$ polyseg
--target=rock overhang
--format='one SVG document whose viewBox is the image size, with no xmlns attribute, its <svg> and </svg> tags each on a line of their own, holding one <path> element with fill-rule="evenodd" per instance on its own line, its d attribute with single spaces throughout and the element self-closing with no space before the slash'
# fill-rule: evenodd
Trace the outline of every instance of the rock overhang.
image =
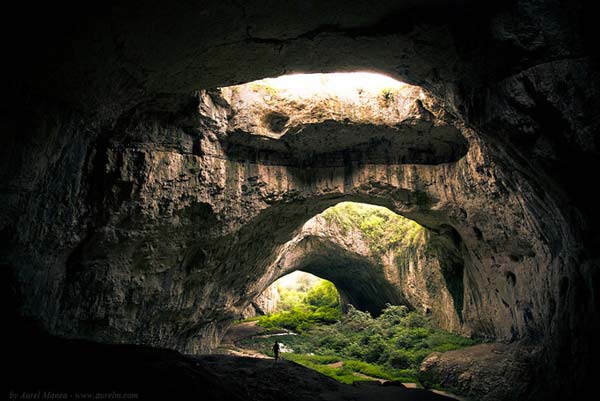
<svg viewBox="0 0 600 401">
<path fill-rule="evenodd" d="M 468 152 L 468 142 L 457 125 L 456 120 L 441 107 L 431 95 L 422 88 L 404 83 L 383 75 L 361 72 L 323 74 L 299 74 L 255 81 L 201 93 L 200 114 L 221 128 L 219 137 L 224 149 L 232 158 L 268 164 L 325 167 L 337 167 L 353 163 L 378 164 L 436 164 L 456 162 Z M 222 109 L 216 114 L 215 107 Z"/>
</svg>

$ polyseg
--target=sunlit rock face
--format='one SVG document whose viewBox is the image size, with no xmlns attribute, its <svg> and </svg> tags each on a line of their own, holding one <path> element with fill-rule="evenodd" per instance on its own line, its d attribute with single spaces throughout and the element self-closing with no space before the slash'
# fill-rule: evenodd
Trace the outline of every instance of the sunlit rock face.
<svg viewBox="0 0 600 401">
<path fill-rule="evenodd" d="M 204 102 L 201 108 L 205 115 L 215 117 L 214 104 L 227 104 L 217 120 L 221 133 L 220 138 L 225 144 L 224 149 L 231 157 L 251 159 L 259 158 L 262 163 L 307 166 L 341 166 L 353 162 L 388 164 L 409 163 L 436 164 L 458 160 L 466 153 L 468 144 L 458 128 L 452 123 L 453 119 L 420 88 L 378 74 L 355 73 L 290 75 L 222 88 L 216 92 L 202 94 Z"/>
<path fill-rule="evenodd" d="M 276 312 L 280 297 L 277 285 L 274 283 L 263 291 L 260 295 L 253 299 L 251 303 L 242 312 L 241 318 L 247 318 L 262 315 L 270 314 Z"/>
<path fill-rule="evenodd" d="M 380 74 L 361 72 L 354 73 L 308 74 L 294 74 L 260 80 L 233 86 L 220 88 L 221 97 L 232 107 L 232 117 L 229 122 L 229 130 L 238 129 L 254 134 L 278 139 L 285 135 L 291 128 L 308 124 L 317 124 L 329 120 L 352 122 L 358 124 L 367 124 L 392 126 L 419 116 L 415 102 L 425 100 L 426 96 L 422 89 Z"/>
<path fill-rule="evenodd" d="M 45 32 L 24 43 L 22 87 L 16 131 L 2 136 L 0 164 L 0 264 L 13 273 L 21 314 L 35 318 L 52 334 L 111 342 L 141 343 L 195 352 L 215 349 L 226 327 L 270 282 L 269 268 L 284 254 L 306 221 L 342 200 L 360 201 L 383 206 L 414 220 L 454 245 L 464 262 L 462 330 L 506 341 L 527 341 L 544 346 L 536 365 L 545 367 L 531 387 L 543 392 L 537 399 L 569 398 L 591 383 L 598 342 L 590 339 L 598 332 L 598 258 L 600 217 L 587 172 L 598 171 L 599 94 L 594 15 L 586 2 L 515 2 L 470 2 L 465 8 L 445 2 L 307 2 L 295 9 L 286 2 L 232 4 L 223 2 L 177 3 L 168 14 L 160 4 L 102 3 L 92 17 L 79 8 L 66 11 L 54 2 L 30 11 L 30 23 Z M 293 72 L 367 71 L 376 70 L 422 88 L 424 113 L 408 107 L 414 117 L 389 124 L 330 119 L 317 122 L 294 120 L 286 109 L 259 121 L 227 120 L 237 108 L 237 100 L 228 102 L 217 89 Z M 391 142 L 392 154 L 357 138 L 362 134 Z M 419 141 L 419 127 L 431 127 L 432 143 Z M 416 149 L 412 154 L 404 148 L 404 138 Z M 446 124 L 450 136 L 435 131 Z M 304 124 L 308 137 L 294 129 Z"/>
</svg>

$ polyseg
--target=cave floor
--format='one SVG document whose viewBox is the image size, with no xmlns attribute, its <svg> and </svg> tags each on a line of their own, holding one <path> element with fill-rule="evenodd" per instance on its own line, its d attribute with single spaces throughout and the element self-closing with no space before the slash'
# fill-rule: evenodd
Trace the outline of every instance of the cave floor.
<svg viewBox="0 0 600 401">
<path fill-rule="evenodd" d="M 207 355 L 205 356 L 189 357 L 199 365 L 208 369 L 220 380 L 227 381 L 235 396 L 248 400 L 266 401 L 271 400 L 370 400 L 421 401 L 451 400 L 455 399 L 420 389 L 410 389 L 398 384 L 381 384 L 375 381 L 358 382 L 353 385 L 346 385 L 338 382 L 317 372 L 290 361 L 282 360 L 276 362 L 272 359 L 265 359 L 224 355 Z"/>
<path fill-rule="evenodd" d="M 236 382 L 244 388 L 242 391 L 248 399 L 269 400 L 269 396 L 262 398 L 267 388 L 270 393 L 272 387 L 276 394 L 275 399 L 281 399 L 283 392 L 290 391 L 284 397 L 290 396 L 293 400 L 299 390 L 302 394 L 305 389 L 326 389 L 324 393 L 305 394 L 316 399 L 333 400 L 341 399 L 372 400 L 424 400 L 451 399 L 464 401 L 463 398 L 438 390 L 418 390 L 416 383 L 395 383 L 358 373 L 354 373 L 368 380 L 350 385 L 345 385 L 333 380 L 336 385 L 335 390 L 328 390 L 333 384 L 324 382 L 331 379 L 313 370 L 287 360 L 281 360 L 277 363 L 270 357 L 258 351 L 241 347 L 239 343 L 241 340 L 264 335 L 265 329 L 258 326 L 256 321 L 247 321 L 233 325 L 226 334 L 219 349 L 221 356 L 229 356 L 235 358 L 221 358 L 217 355 L 197 357 L 201 364 L 211 366 L 211 370 L 215 372 L 226 372 L 227 377 L 234 377 Z M 265 360 L 257 363 L 251 362 L 252 358 Z M 277 332 L 269 336 L 278 336 Z"/>
<path fill-rule="evenodd" d="M 105 344 L 82 340 L 63 339 L 41 333 L 37 331 L 19 330 L 13 325 L 7 366 L 11 367 L 8 372 L 9 393 L 17 398 L 34 397 L 38 394 L 55 394 L 72 399 L 100 399 L 132 396 L 136 399 L 219 400 L 261 401 L 350 400 L 440 401 L 454 399 L 420 389 L 410 389 L 395 383 L 362 382 L 352 385 L 343 384 L 319 373 L 290 361 L 242 357 L 227 355 L 184 355 L 175 351 L 144 346 Z"/>
<path fill-rule="evenodd" d="M 228 330 L 218 349 L 218 353 L 228 355 L 259 358 L 266 359 L 270 359 L 270 357 L 258 351 L 244 348 L 239 345 L 239 341 L 259 335 L 264 332 L 264 329 L 257 325 L 257 321 L 249 321 L 235 324 Z"/>
</svg>

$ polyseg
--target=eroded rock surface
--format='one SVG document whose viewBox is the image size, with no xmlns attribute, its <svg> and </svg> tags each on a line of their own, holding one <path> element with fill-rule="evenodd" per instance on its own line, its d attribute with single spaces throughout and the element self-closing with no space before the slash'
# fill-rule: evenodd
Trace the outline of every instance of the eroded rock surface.
<svg viewBox="0 0 600 401">
<path fill-rule="evenodd" d="M 253 317 L 260 314 L 261 315 L 273 313 L 275 312 L 280 299 L 279 292 L 276 285 L 271 285 L 264 290 L 260 295 L 254 298 L 250 304 L 243 310 L 241 318 Z"/>
<path fill-rule="evenodd" d="M 430 384 L 441 385 L 466 396 L 470 399 L 485 401 L 507 401 L 527 397 L 532 389 L 536 387 L 536 378 L 539 374 L 540 367 L 536 365 L 541 351 L 539 347 L 523 345 L 495 343 L 493 344 L 483 344 L 444 353 L 435 353 L 426 358 L 422 363 L 419 374 L 419 379 L 426 385 Z"/>
<path fill-rule="evenodd" d="M 467 151 L 468 143 L 445 110 L 420 88 L 388 79 L 393 86 L 375 90 L 368 87 L 342 88 L 337 92 L 324 85 L 323 92 L 308 89 L 299 92 L 284 88 L 272 87 L 268 84 L 277 80 L 263 80 L 241 85 L 222 88 L 218 92 L 202 93 L 201 114 L 215 119 L 220 140 L 227 144 L 224 149 L 230 156 L 247 159 L 261 153 L 259 162 L 270 164 L 280 164 L 302 166 L 343 166 L 353 162 L 380 164 L 396 164 L 403 163 L 436 164 L 455 161 L 461 158 Z M 353 75 L 338 78 L 340 86 L 346 81 L 353 82 Z M 309 74 L 308 78 L 315 76 L 327 82 L 327 75 Z M 217 105 L 226 105 L 221 111 L 215 112 Z"/>
</svg>

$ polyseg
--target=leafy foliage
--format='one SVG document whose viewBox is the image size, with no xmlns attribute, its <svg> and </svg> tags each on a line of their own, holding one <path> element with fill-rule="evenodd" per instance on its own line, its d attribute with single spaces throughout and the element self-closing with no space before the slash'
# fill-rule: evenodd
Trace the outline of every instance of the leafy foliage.
<svg viewBox="0 0 600 401">
<path fill-rule="evenodd" d="M 314 320 L 304 327 L 299 314 L 294 325 L 305 330 L 299 335 L 291 335 L 278 337 L 282 343 L 294 350 L 293 354 L 285 354 L 285 358 L 295 361 L 341 381 L 347 383 L 363 379 L 352 374 L 359 373 L 382 379 L 417 382 L 416 374 L 422 360 L 432 352 L 443 352 L 475 344 L 475 341 L 449 332 L 433 328 L 425 317 L 402 306 L 388 305 L 378 318 L 374 318 L 367 312 L 359 311 L 350 305 L 348 313 L 333 324 L 317 324 Z M 243 341 L 245 346 L 270 354 L 272 338 L 256 338 Z M 326 366 L 339 361 L 343 362 L 343 367 Z"/>
<path fill-rule="evenodd" d="M 321 215 L 331 224 L 339 225 L 345 233 L 354 230 L 360 230 L 367 241 L 372 252 L 381 254 L 393 246 L 400 246 L 404 248 L 414 248 L 425 239 L 425 229 L 417 223 L 398 215 L 386 208 L 377 206 L 348 202 L 343 202 L 324 211 Z"/>
<path fill-rule="evenodd" d="M 341 304 L 339 295 L 333 283 L 326 280 L 321 280 L 321 282 L 311 288 L 305 293 L 301 291 L 296 291 L 288 289 L 281 289 L 281 296 L 280 307 L 285 310 L 271 315 L 261 316 L 258 320 L 258 325 L 269 329 L 283 328 L 298 332 L 302 332 L 319 323 L 324 324 L 337 322 L 342 316 Z"/>
</svg>

